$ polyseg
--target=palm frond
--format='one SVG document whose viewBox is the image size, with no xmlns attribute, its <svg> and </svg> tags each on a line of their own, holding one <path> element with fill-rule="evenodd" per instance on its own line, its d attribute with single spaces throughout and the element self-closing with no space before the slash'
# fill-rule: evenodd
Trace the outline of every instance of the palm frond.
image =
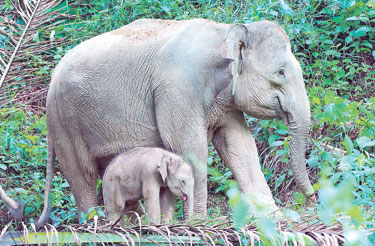
<svg viewBox="0 0 375 246">
<path fill-rule="evenodd" d="M 0 88 L 4 81 L 6 76 L 13 61 L 22 42 L 25 35 L 28 30 L 31 23 L 39 7 L 40 1 L 41 0 L 37 0 L 39 1 L 36 1 L 35 6 L 32 6 L 31 9 L 32 10 L 30 15 L 27 14 L 30 14 L 26 11 L 26 13 L 22 11 L 22 9 L 19 10 L 19 13 L 23 15 L 20 16 L 26 21 L 26 25 L 22 34 L 19 40 L 5 69 L 0 80 Z M 28 8 L 25 9 L 28 10 L 30 9 Z M 30 1 L 31 3 L 33 2 L 31 1 Z"/>
<path fill-rule="evenodd" d="M 0 235 L 0 240 L 9 243 L 13 242 L 21 244 L 27 242 L 32 244 L 59 243 L 98 243 L 102 245 L 117 243 L 124 243 L 124 245 L 148 244 L 153 245 L 231 245 L 259 245 L 265 240 L 254 221 L 242 229 L 236 229 L 228 217 L 222 217 L 210 220 L 200 221 L 195 221 L 190 224 L 156 225 L 151 225 L 141 224 L 130 227 L 125 227 L 116 226 L 113 228 L 105 220 L 101 220 L 95 215 L 91 224 L 81 224 L 55 227 L 51 225 L 44 226 L 40 232 L 37 232 L 33 226 L 31 231 L 23 224 L 23 231 L 17 232 L 18 233 L 7 231 L 7 225 Z M 278 225 L 278 236 L 270 240 L 273 245 L 309 245 L 312 243 L 316 245 L 341 245 L 345 242 L 342 225 L 338 223 L 327 226 L 313 216 L 307 215 L 302 217 L 302 222 L 298 223 L 288 220 L 280 221 Z"/>
<path fill-rule="evenodd" d="M 11 4 L 0 22 L 0 106 L 13 101 L 26 103 L 38 100 L 40 103 L 40 97 L 45 97 L 50 73 L 50 67 L 53 62 L 53 57 L 54 53 L 50 51 L 63 43 L 64 38 L 56 40 L 53 39 L 54 30 L 56 26 L 70 16 L 65 15 L 59 6 L 64 0 L 8 0 Z M 39 39 L 40 32 L 52 38 L 48 40 Z"/>
</svg>

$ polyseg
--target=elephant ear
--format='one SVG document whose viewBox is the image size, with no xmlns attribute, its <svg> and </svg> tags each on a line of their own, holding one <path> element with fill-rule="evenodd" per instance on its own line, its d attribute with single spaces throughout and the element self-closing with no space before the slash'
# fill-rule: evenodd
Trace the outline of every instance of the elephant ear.
<svg viewBox="0 0 375 246">
<path fill-rule="evenodd" d="M 243 59 L 242 54 L 243 50 L 248 46 L 247 41 L 248 30 L 245 25 L 239 24 L 234 24 L 229 30 L 225 39 L 225 52 L 224 57 L 232 60 L 231 68 L 231 72 L 233 79 L 232 95 L 235 90 L 237 80 L 242 71 Z"/>
<path fill-rule="evenodd" d="M 168 173 L 171 174 L 175 174 L 179 168 L 181 164 L 179 160 L 180 159 L 178 159 L 174 157 L 170 157 L 170 161 L 168 165 Z"/>
<path fill-rule="evenodd" d="M 164 155 L 158 165 L 158 169 L 161 175 L 162 179 L 165 184 L 168 173 L 168 168 L 170 161 L 171 163 L 172 158 L 168 157 L 169 156 Z"/>
</svg>

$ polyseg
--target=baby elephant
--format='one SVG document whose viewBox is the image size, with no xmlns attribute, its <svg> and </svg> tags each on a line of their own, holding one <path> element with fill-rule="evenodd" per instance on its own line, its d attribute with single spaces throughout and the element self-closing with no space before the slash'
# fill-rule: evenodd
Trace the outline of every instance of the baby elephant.
<svg viewBox="0 0 375 246">
<path fill-rule="evenodd" d="M 183 198 L 184 211 L 188 211 L 187 217 L 191 218 L 193 211 L 193 203 L 194 199 L 193 195 L 194 185 L 193 171 L 191 166 L 183 160 L 180 156 L 159 148 L 153 148 L 139 147 L 123 153 L 114 158 L 107 168 L 103 177 L 103 191 L 104 201 L 108 218 L 112 221 L 116 221 L 122 214 L 126 210 L 126 206 L 130 206 L 136 202 L 142 197 L 145 197 L 146 207 L 146 211 L 152 223 L 159 223 L 161 215 L 163 215 L 163 222 L 168 223 L 174 218 L 176 196 Z"/>
</svg>

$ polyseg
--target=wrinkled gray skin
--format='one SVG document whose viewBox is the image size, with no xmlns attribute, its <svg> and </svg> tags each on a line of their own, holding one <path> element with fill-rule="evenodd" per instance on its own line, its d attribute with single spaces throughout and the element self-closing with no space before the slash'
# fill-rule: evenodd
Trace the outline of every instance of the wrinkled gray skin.
<svg viewBox="0 0 375 246">
<path fill-rule="evenodd" d="M 183 21 L 157 20 L 142 19 L 111 32 L 103 34 L 84 42 L 73 49 L 62 59 L 54 71 L 47 99 L 47 122 L 50 146 L 55 150 L 63 172 L 71 187 L 80 212 L 98 204 L 95 190 L 97 175 L 103 172 L 111 157 L 125 150 L 140 146 L 161 147 L 181 155 L 193 154 L 204 164 L 208 155 L 207 146 L 211 142 L 232 172 L 242 192 L 255 194 L 260 200 L 269 202 L 270 210 L 277 209 L 260 167 L 256 145 L 242 113 L 261 119 L 279 118 L 290 127 L 290 163 L 296 183 L 305 196 L 313 197 L 314 192 L 307 173 L 304 159 L 307 138 L 310 125 L 310 111 L 300 65 L 292 53 L 287 35 L 277 24 L 265 21 L 242 25 L 223 24 L 200 19 Z M 207 168 L 203 165 L 194 168 L 195 188 L 194 212 L 206 216 L 207 186 Z M 47 216 L 49 186 L 47 186 L 43 219 Z M 54 152 L 50 151 L 47 172 L 52 169 L 52 156 Z"/>
<path fill-rule="evenodd" d="M 148 148 L 140 147 L 120 154 L 110 163 L 105 172 L 103 178 L 103 193 L 104 203 L 106 207 L 107 216 L 110 221 L 115 222 L 127 209 L 126 203 L 136 203 L 140 198 L 144 197 L 146 204 L 146 212 L 149 216 L 151 222 L 156 223 L 160 223 L 161 214 L 164 223 L 168 223 L 173 220 L 176 200 L 176 196 L 181 198 L 185 197 L 184 201 L 187 206 L 188 215 L 189 219 L 193 213 L 193 207 L 194 195 L 193 197 L 194 183 L 193 172 L 192 167 L 179 156 L 165 150 L 158 148 Z"/>
<path fill-rule="evenodd" d="M 15 221 L 21 221 L 23 218 L 24 207 L 24 203 L 20 201 L 16 201 L 6 195 L 6 192 L 0 186 L 0 199 L 3 200 L 8 210 Z"/>
</svg>

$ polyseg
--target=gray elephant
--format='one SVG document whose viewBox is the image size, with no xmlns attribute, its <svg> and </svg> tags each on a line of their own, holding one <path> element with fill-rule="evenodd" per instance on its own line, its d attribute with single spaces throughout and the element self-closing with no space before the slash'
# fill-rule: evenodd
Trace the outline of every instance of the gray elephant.
<svg viewBox="0 0 375 246">
<path fill-rule="evenodd" d="M 176 197 L 183 198 L 184 206 L 187 206 L 189 219 L 193 213 L 193 200 L 194 181 L 192 167 L 181 158 L 180 156 L 159 148 L 152 148 L 138 147 L 123 153 L 114 158 L 107 168 L 104 174 L 102 183 L 103 187 L 103 196 L 108 219 L 115 222 L 124 211 L 128 211 L 126 204 L 133 203 L 137 203 L 141 197 L 145 197 L 146 207 L 146 212 L 149 216 L 151 222 L 155 223 L 159 223 L 162 214 L 163 222 L 171 222 L 174 216 Z"/>
<path fill-rule="evenodd" d="M 310 109 L 300 65 L 292 53 L 287 34 L 275 23 L 264 21 L 248 24 L 226 24 L 200 19 L 182 21 L 141 19 L 120 28 L 85 41 L 68 52 L 54 70 L 47 98 L 47 118 L 49 155 L 45 196 L 45 205 L 40 222 L 44 221 L 48 215 L 49 193 L 55 154 L 72 189 L 79 212 L 97 205 L 96 184 L 98 175 L 102 175 L 109 162 L 116 154 L 138 146 L 161 147 L 180 155 L 194 154 L 201 163 L 205 163 L 208 155 L 208 145 L 210 141 L 233 174 L 242 192 L 251 193 L 268 202 L 270 210 L 277 208 L 260 167 L 256 145 L 242 113 L 261 119 L 279 118 L 290 127 L 290 163 L 296 183 L 306 197 L 313 197 L 314 192 L 307 173 L 305 163 L 305 152 L 310 123 Z M 207 166 L 194 167 L 195 189 L 194 212 L 206 216 L 207 186 Z"/>
<path fill-rule="evenodd" d="M 13 200 L 13 199 L 6 195 L 6 193 L 0 185 L 0 199 L 3 200 L 9 212 L 15 221 L 21 221 L 23 218 L 24 207 L 24 203 L 20 201 Z"/>
</svg>

